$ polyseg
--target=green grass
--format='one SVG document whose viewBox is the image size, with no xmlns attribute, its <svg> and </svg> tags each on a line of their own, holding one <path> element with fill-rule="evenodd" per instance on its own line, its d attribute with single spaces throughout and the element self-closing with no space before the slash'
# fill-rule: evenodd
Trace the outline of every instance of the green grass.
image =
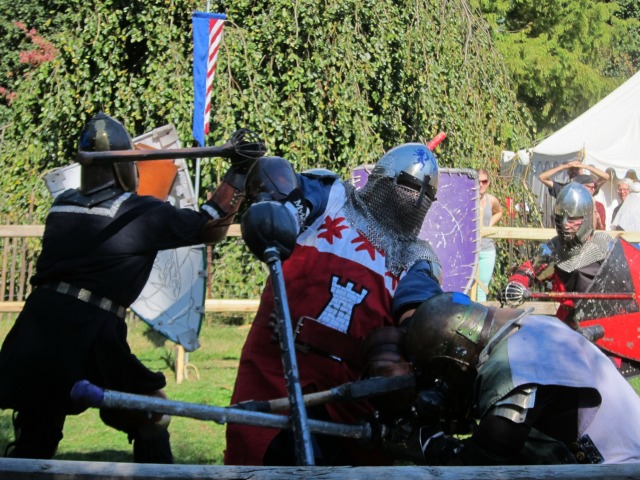
<svg viewBox="0 0 640 480">
<path fill-rule="evenodd" d="M 173 368 L 176 354 L 175 345 L 150 329 L 142 321 L 136 320 L 129 322 L 129 342 L 134 353 L 152 370 L 162 370 L 167 379 L 166 394 L 174 400 L 219 406 L 229 405 L 241 348 L 249 328 L 246 324 L 230 326 L 228 317 L 223 323 L 218 316 L 203 323 L 200 338 L 201 348 L 189 354 L 189 377 L 177 385 Z M 67 417 L 64 432 L 64 438 L 60 444 L 56 459 L 98 461 L 132 462 L 131 448 L 124 434 L 104 425 L 99 418 L 97 409 L 90 409 L 79 415 Z M 222 464 L 225 443 L 224 434 L 225 425 L 181 417 L 173 417 L 170 427 L 172 446 L 176 464 Z M 0 456 L 2 456 L 6 445 L 14 437 L 11 425 L 11 411 L 0 410 Z M 0 339 L 4 338 L 12 323 L 6 316 L 0 318 Z M 633 387 L 640 392 L 640 377 L 630 380 Z"/>
</svg>

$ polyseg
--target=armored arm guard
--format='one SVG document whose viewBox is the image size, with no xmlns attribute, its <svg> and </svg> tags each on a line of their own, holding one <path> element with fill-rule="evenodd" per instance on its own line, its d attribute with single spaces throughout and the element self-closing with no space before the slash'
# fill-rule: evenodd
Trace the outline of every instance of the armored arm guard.
<svg viewBox="0 0 640 480">
<path fill-rule="evenodd" d="M 528 289 L 533 282 L 541 281 L 549 277 L 553 273 L 553 269 L 555 265 L 555 254 L 556 248 L 554 242 L 550 241 L 540 245 L 534 257 L 530 260 L 522 264 L 509 279 L 509 282 L 515 282 L 519 283 Z"/>
<path fill-rule="evenodd" d="M 234 172 L 232 167 L 227 173 L 212 195 L 210 199 L 202 206 L 202 210 L 208 214 L 211 218 L 204 226 L 202 234 L 203 242 L 209 244 L 219 243 L 226 237 L 229 227 L 233 222 L 238 211 L 244 199 L 244 188 L 238 186 L 241 184 L 240 177 L 244 180 L 244 175 Z"/>
<path fill-rule="evenodd" d="M 512 307 L 516 307 L 523 303 L 527 292 L 532 284 L 547 278 L 553 273 L 555 262 L 555 245 L 552 240 L 540 246 L 534 258 L 524 263 L 518 268 L 514 274 L 509 277 L 509 281 L 501 295 L 501 302 L 506 304 Z"/>
</svg>

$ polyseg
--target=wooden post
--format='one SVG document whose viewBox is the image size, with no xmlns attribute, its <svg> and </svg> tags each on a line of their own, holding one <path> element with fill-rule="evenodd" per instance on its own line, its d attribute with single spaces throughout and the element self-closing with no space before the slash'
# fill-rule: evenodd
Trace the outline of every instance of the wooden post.
<svg viewBox="0 0 640 480">
<path fill-rule="evenodd" d="M 182 345 L 178 344 L 176 347 L 176 356 L 175 367 L 176 383 L 180 384 L 184 381 L 185 363 L 185 350 Z"/>
</svg>

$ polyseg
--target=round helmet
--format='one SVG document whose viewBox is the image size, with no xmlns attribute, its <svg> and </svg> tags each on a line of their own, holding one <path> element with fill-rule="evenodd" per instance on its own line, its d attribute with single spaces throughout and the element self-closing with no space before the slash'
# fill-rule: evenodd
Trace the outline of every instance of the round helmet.
<svg viewBox="0 0 640 480">
<path fill-rule="evenodd" d="M 79 150 L 88 152 L 95 151 L 134 150 L 133 141 L 122 124 L 101 111 L 92 118 L 81 133 L 79 144 Z M 91 194 L 108 187 L 117 186 L 126 191 L 136 191 L 138 184 L 138 174 L 136 162 L 123 162 L 103 165 L 82 165 L 81 170 L 81 182 L 80 191 L 84 194 Z"/>
<path fill-rule="evenodd" d="M 358 193 L 361 199 L 366 202 L 370 213 L 380 222 L 395 230 L 399 235 L 417 236 L 427 213 L 432 203 L 436 198 L 439 177 L 436 157 L 426 145 L 419 143 L 408 143 L 393 148 L 383 155 L 377 163 L 369 176 L 366 184 Z"/>
<path fill-rule="evenodd" d="M 480 339 L 489 308 L 479 303 L 472 302 L 467 295 L 456 293 L 445 293 L 432 297 L 420 305 L 413 315 L 407 331 L 407 355 L 418 371 L 427 372 L 433 370 L 434 363 L 444 363 L 454 364 L 460 369 L 465 371 L 476 366 L 478 356 L 486 338 Z"/>
<path fill-rule="evenodd" d="M 271 156 L 259 158 L 248 172 L 245 183 L 245 190 L 247 198 L 252 202 L 267 200 L 272 200 L 281 201 L 287 198 L 295 189 L 299 188 L 299 183 L 293 167 L 290 162 L 281 157 Z"/>
<path fill-rule="evenodd" d="M 565 245 L 570 247 L 580 244 L 584 244 L 591 236 L 594 230 L 594 203 L 592 195 L 586 187 L 579 183 L 571 182 L 561 190 L 557 197 L 554 210 L 556 230 L 560 239 Z M 576 232 L 569 232 L 565 230 L 565 225 L 568 219 L 582 219 L 582 223 Z"/>
<path fill-rule="evenodd" d="M 476 367 L 479 355 L 491 333 L 495 333 L 490 312 L 495 310 L 471 301 L 469 297 L 460 293 L 445 293 L 435 296 L 421 304 L 412 317 L 406 333 L 406 352 L 416 371 L 418 390 L 428 393 L 425 398 L 429 398 L 438 393 L 439 401 L 434 403 L 438 408 L 438 421 L 443 429 L 454 431 L 463 428 L 471 407 L 473 395 L 473 383 L 476 377 Z M 420 415 L 426 415 L 422 411 L 430 412 L 433 408 L 434 401 L 425 401 L 419 397 L 416 406 Z M 424 408 L 423 404 L 430 405 L 430 408 Z"/>
</svg>

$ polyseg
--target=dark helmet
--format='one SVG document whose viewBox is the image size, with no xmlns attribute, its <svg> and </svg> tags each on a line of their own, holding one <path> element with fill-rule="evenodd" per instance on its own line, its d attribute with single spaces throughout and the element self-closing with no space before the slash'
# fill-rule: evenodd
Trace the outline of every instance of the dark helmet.
<svg viewBox="0 0 640 480">
<path fill-rule="evenodd" d="M 594 230 L 594 203 L 592 195 L 590 191 L 580 183 L 571 182 L 560 191 L 557 197 L 554 210 L 556 230 L 561 241 L 569 247 L 580 244 L 584 244 L 591 236 Z M 582 218 L 582 224 L 576 232 L 566 232 L 564 228 L 565 223 L 570 218 Z"/>
<path fill-rule="evenodd" d="M 381 224 L 387 225 L 401 235 L 416 236 L 432 203 L 436 198 L 439 178 L 437 161 L 434 155 L 426 145 L 419 143 L 407 143 L 393 148 L 383 155 L 376 164 L 368 178 L 366 185 L 357 194 L 368 205 L 368 209 Z"/>
<path fill-rule="evenodd" d="M 267 200 L 281 201 L 289 197 L 291 193 L 299 189 L 299 183 L 293 167 L 290 162 L 281 157 L 271 156 L 259 158 L 248 172 L 245 184 L 246 197 L 252 202 Z"/>
<path fill-rule="evenodd" d="M 130 150 L 134 149 L 133 143 L 128 133 L 122 124 L 101 111 L 93 117 L 86 126 L 81 134 L 79 144 L 79 150 L 88 152 L 97 151 Z M 112 186 L 117 186 L 126 191 L 136 191 L 138 184 L 138 173 L 135 161 L 101 165 L 82 165 L 81 170 L 81 183 L 80 190 L 83 194 L 87 195 Z"/>
<path fill-rule="evenodd" d="M 471 301 L 469 297 L 461 293 L 444 293 L 430 298 L 419 306 L 410 320 L 406 335 L 406 352 L 409 359 L 414 365 L 419 383 L 428 392 L 438 391 L 445 392 L 445 406 L 447 421 L 455 422 L 465 418 L 470 407 L 473 393 L 472 387 L 476 376 L 476 369 L 480 354 L 491 337 L 508 321 L 522 314 L 522 310 L 489 308 L 479 303 Z"/>
<path fill-rule="evenodd" d="M 428 371 L 434 361 L 444 359 L 454 363 L 464 370 L 475 367 L 481 346 L 480 337 L 489 308 L 477 302 L 472 302 L 468 296 L 460 293 L 445 293 L 432 297 L 420 305 L 412 317 L 407 333 L 407 354 L 418 370 Z"/>
</svg>

